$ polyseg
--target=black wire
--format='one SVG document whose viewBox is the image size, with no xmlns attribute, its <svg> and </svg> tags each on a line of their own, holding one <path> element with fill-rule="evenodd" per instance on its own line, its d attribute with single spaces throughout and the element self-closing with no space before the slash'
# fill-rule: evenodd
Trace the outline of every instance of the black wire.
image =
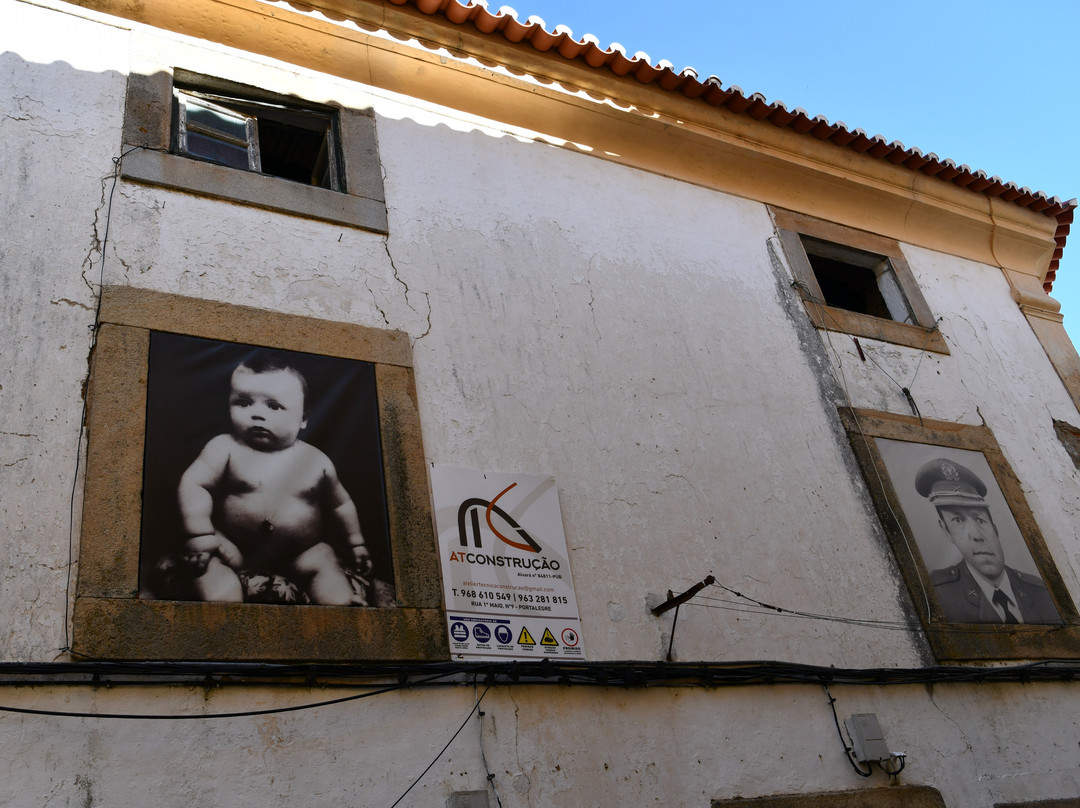
<svg viewBox="0 0 1080 808">
<path fill-rule="evenodd" d="M 847 744 L 841 731 L 835 707 L 836 698 L 832 697 L 827 684 L 822 684 L 827 696 L 834 720 L 835 726 L 842 745 L 845 751 L 845 755 L 852 767 L 858 775 L 865 778 L 870 777 L 873 773 L 873 769 L 863 772 L 855 759 L 852 749 Z"/>
<path fill-rule="evenodd" d="M 486 777 L 495 795 L 498 808 L 503 808 L 501 800 L 495 780 L 495 774 L 491 771 L 487 761 L 484 747 L 483 730 L 483 719 L 486 713 L 482 710 L 478 712 L 478 737 L 482 763 L 486 774 Z M 476 678 L 474 675 L 473 680 L 474 698 L 476 694 Z"/>
<path fill-rule="evenodd" d="M 902 622 L 873 620 L 866 618 L 848 618 L 816 613 L 806 612 L 773 605 L 743 594 L 716 581 L 713 585 L 758 607 L 764 611 L 742 608 L 732 605 L 718 606 L 690 601 L 687 605 L 698 606 L 704 608 L 716 608 L 752 614 L 775 615 L 820 620 L 875 629 L 911 631 L 918 630 L 910 624 Z M 946 626 L 938 625 L 925 628 L 926 633 L 943 634 L 971 634 L 985 631 L 985 627 L 978 624 L 955 624 Z M 1021 624 L 1009 630 L 1014 632 L 1043 633 L 1049 630 L 1060 630 L 1064 625 L 1038 624 Z M 709 601 L 725 604 L 733 604 L 733 601 L 701 595 L 696 600 Z"/>
<path fill-rule="evenodd" d="M 911 624 L 903 622 L 873 620 L 865 618 L 847 618 L 829 615 L 809 613 L 779 607 L 767 606 L 756 609 L 741 605 L 734 601 L 717 598 L 699 597 L 698 600 L 710 601 L 707 603 L 690 602 L 684 605 L 737 612 L 743 614 L 825 621 L 860 627 L 889 631 L 902 631 L 906 632 L 921 631 L 928 634 L 943 635 L 965 635 L 985 633 L 984 624 L 969 624 L 937 625 L 924 628 L 915 627 Z M 1022 624 L 1010 627 L 1010 633 L 1027 633 L 1040 634 L 1049 631 L 1061 630 L 1065 626 L 1048 624 Z"/>
<path fill-rule="evenodd" d="M 706 597 L 699 598 L 710 603 L 691 603 L 687 605 L 738 612 L 743 614 L 790 617 L 801 619 L 819 620 L 869 628 L 893 631 L 904 631 L 909 632 L 913 630 L 912 626 L 908 623 L 889 621 L 880 621 L 858 618 L 846 618 L 834 616 L 813 614 L 773 607 L 765 608 L 752 608 L 730 600 Z M 712 603 L 723 604 L 728 605 L 712 605 Z"/>
<path fill-rule="evenodd" d="M 75 465 L 69 502 L 69 538 L 65 601 L 64 606 L 64 647 L 59 650 L 65 652 L 71 651 L 71 641 L 69 627 L 72 570 L 74 565 L 74 544 L 75 500 L 78 487 L 78 477 L 81 466 L 82 440 L 85 433 L 87 409 L 87 395 L 84 388 L 80 413 L 79 430 L 77 440 Z M 111 211 L 124 157 L 139 149 L 146 149 L 150 147 L 134 146 L 111 159 L 113 163 L 112 182 L 109 192 L 105 216 L 105 227 L 100 246 L 101 260 L 99 264 L 99 276 L 96 294 L 94 323 L 90 326 L 91 338 L 88 355 L 92 356 L 97 343 L 97 330 L 100 320 L 107 246 L 111 224 Z M 89 376 L 89 366 L 87 372 L 87 381 Z M 92 285 L 90 291 L 94 294 Z"/>
<path fill-rule="evenodd" d="M 353 701 L 394 691 L 409 687 L 411 683 L 402 683 L 355 695 L 313 703 L 287 707 L 258 710 L 208 714 L 181 714 L 177 715 L 155 714 L 96 713 L 69 711 L 56 711 L 5 706 L 0 705 L 0 712 L 75 718 L 99 718 L 133 720 L 197 720 L 248 717 L 300 711 Z M 440 677 L 431 677 L 429 681 Z"/>
<path fill-rule="evenodd" d="M 906 756 L 903 754 L 895 754 L 894 759 L 899 760 L 899 767 L 894 771 L 886 768 L 883 761 L 879 764 L 886 773 L 892 777 L 899 775 L 904 769 L 906 765 Z"/>
<path fill-rule="evenodd" d="M 869 346 L 866 346 L 865 355 L 903 394 L 913 413 L 918 417 L 921 425 L 923 421 L 921 414 L 909 388 L 913 385 L 921 366 L 922 360 L 928 350 L 927 348 L 920 349 L 919 361 L 911 381 L 907 387 L 892 376 L 875 358 Z M 808 301 L 816 304 L 819 308 L 823 326 L 827 330 L 831 330 L 854 336 L 845 330 L 836 318 L 831 315 L 827 301 L 818 298 L 812 294 L 808 285 L 800 280 L 794 280 L 791 285 L 800 291 Z M 936 329 L 941 317 L 930 327 L 920 325 L 926 332 L 928 345 L 929 337 Z M 834 324 L 830 329 L 824 322 L 826 317 Z M 864 350 L 856 343 L 860 356 L 864 356 Z"/>
<path fill-rule="evenodd" d="M 432 761 L 424 770 L 389 808 L 395 808 L 401 801 L 435 764 L 464 728 L 472 716 L 478 709 L 482 700 L 490 688 L 489 685 L 479 697 L 461 725 Z"/>
<path fill-rule="evenodd" d="M 779 684 L 909 685 L 916 684 L 1003 682 L 1080 682 L 1080 660 L 1051 658 L 1015 665 L 960 665 L 907 668 L 844 668 L 768 660 L 721 662 L 687 662 L 637 661 L 600 662 L 541 660 L 469 662 L 330 664 L 309 663 L 299 664 L 157 662 L 70 662 L 48 663 L 0 662 L 0 686 L 185 686 L 189 687 L 242 686 L 370 687 L 372 679 L 419 687 L 458 687 L 477 676 L 491 685 L 579 685 L 612 688 L 753 686 Z"/>
<path fill-rule="evenodd" d="M 903 387 L 902 391 L 912 411 L 912 413 L 918 417 L 921 426 L 924 425 L 923 419 L 916 403 L 908 387 Z"/>
</svg>

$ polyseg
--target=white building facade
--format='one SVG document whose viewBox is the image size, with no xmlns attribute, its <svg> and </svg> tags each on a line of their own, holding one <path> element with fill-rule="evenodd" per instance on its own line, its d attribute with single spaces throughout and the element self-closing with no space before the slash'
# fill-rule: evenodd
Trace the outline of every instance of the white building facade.
<svg viewBox="0 0 1080 808">
<path fill-rule="evenodd" d="M 813 130 L 730 105 L 619 72 L 615 56 L 593 65 L 580 42 L 549 46 L 493 13 L 454 4 L 198 2 L 188 5 L 3 0 L 1 270 L 6 346 L 0 393 L 0 603 L 7 618 L 0 641 L 6 733 L 0 799 L 6 805 L 724 806 L 772 796 L 767 805 L 1080 805 L 1074 679 L 1080 671 L 1080 473 L 1068 450 L 1080 420 L 1080 363 L 1046 291 L 1075 206 L 947 169 L 931 175 L 917 159 L 892 160 Z M 382 559 L 397 600 L 363 607 L 182 603 L 148 596 L 138 558 L 149 511 L 145 338 L 155 332 L 364 360 L 376 366 L 390 552 Z M 436 466 L 554 478 L 586 659 L 480 663 L 453 654 L 442 604 L 430 472 Z M 962 563 L 937 530 L 933 501 L 911 490 L 910 463 L 940 457 L 957 466 L 976 458 L 1007 563 L 1040 580 L 1059 618 L 1011 624 L 950 618 L 939 571 Z M 197 159 L 178 145 L 178 92 L 270 122 L 278 110 L 331 117 L 328 188 L 286 179 L 265 166 L 229 167 Z M 847 717 L 874 714 L 889 754 L 881 765 L 851 760 Z M 855 303 L 833 295 L 845 272 L 877 279 L 886 311 L 853 281 Z M 710 576 L 714 583 L 659 615 L 655 608 Z M 927 446 L 909 462 L 897 444 Z"/>
</svg>

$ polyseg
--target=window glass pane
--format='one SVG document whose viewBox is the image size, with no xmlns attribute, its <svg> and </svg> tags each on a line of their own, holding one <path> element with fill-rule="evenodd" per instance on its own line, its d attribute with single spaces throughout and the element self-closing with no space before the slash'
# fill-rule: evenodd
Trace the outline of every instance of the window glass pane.
<svg viewBox="0 0 1080 808">
<path fill-rule="evenodd" d="M 241 142 L 247 142 L 247 118 L 242 114 L 213 109 L 196 103 L 191 100 L 186 100 L 187 120 L 189 127 L 195 126 L 202 129 L 221 134 Z"/>
<path fill-rule="evenodd" d="M 332 109 L 318 110 L 292 106 L 288 104 L 230 94 L 226 95 L 205 93 L 202 89 L 176 87 L 174 91 L 177 104 L 175 148 L 181 153 L 221 164 L 334 190 L 343 190 L 335 123 L 337 113 Z"/>
<path fill-rule="evenodd" d="M 893 269 L 889 267 L 878 276 L 878 287 L 886 303 L 892 319 L 900 322 L 913 323 L 914 319 L 895 276 Z"/>
<path fill-rule="evenodd" d="M 204 158 L 221 164 L 244 169 L 249 169 L 249 154 L 247 146 L 239 146 L 197 133 L 189 130 L 187 134 L 187 145 L 186 152 L 191 155 Z"/>
</svg>

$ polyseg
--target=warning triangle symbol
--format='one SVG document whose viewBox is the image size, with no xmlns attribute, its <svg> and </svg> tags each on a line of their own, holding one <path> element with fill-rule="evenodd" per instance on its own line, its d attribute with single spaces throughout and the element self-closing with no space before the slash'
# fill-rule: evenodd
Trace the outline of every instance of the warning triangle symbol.
<svg viewBox="0 0 1080 808">
<path fill-rule="evenodd" d="M 522 645 L 534 645 L 536 642 L 529 632 L 527 628 L 523 626 L 523 627 L 518 638 L 518 643 Z"/>
<path fill-rule="evenodd" d="M 540 644 L 544 646 L 557 646 L 558 643 L 549 629 L 545 627 Z"/>
</svg>

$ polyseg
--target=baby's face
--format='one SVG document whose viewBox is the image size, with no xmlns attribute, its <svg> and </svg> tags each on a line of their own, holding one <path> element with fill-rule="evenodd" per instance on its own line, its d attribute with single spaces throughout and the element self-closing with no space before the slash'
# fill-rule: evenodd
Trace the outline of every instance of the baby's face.
<svg viewBox="0 0 1080 808">
<path fill-rule="evenodd" d="M 241 365 L 232 373 L 229 405 L 234 437 L 258 451 L 278 451 L 295 444 L 300 431 L 307 425 L 304 416 L 304 396 L 300 380 L 288 370 L 278 370 L 256 373 Z"/>
</svg>

